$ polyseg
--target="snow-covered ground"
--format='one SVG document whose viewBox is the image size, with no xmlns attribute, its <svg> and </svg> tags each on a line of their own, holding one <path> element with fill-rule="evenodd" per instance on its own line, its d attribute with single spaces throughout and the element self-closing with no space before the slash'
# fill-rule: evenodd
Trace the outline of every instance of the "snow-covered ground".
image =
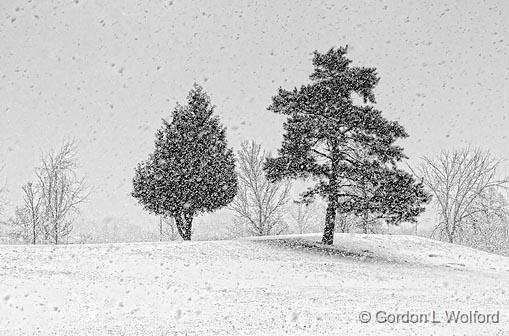
<svg viewBox="0 0 509 336">
<path fill-rule="evenodd" d="M 336 234 L 334 248 L 323 248 L 311 241 L 320 239 L 319 235 L 292 236 L 230 241 L 207 241 L 164 243 L 136 243 L 105 245 L 30 246 L 0 246 L 0 335 L 307 335 L 509 335 L 509 258 L 490 254 L 472 249 L 410 236 L 392 236 Z M 446 314 L 449 310 L 466 312 L 499 313 L 499 323 L 446 323 Z M 381 323 L 373 321 L 407 312 L 429 316 L 435 311 L 435 319 L 442 323 Z M 372 322 L 361 323 L 358 316 L 364 311 L 371 313 Z"/>
</svg>

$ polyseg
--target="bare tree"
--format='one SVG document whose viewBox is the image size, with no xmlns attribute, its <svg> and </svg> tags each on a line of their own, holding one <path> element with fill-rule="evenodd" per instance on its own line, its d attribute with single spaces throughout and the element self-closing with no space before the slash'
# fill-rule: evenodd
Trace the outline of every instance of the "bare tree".
<svg viewBox="0 0 509 336">
<path fill-rule="evenodd" d="M 458 236 L 457 242 L 470 246 L 496 253 L 507 255 L 509 254 L 509 207 L 506 198 L 503 194 L 494 188 L 490 188 L 479 195 L 472 207 L 477 210 L 475 213 L 466 220 L 466 225 L 462 226 Z"/>
<path fill-rule="evenodd" d="M 238 152 L 238 174 L 239 186 L 237 195 L 229 207 L 234 212 L 238 226 L 245 226 L 249 233 L 260 236 L 278 234 L 282 233 L 287 227 L 284 217 L 285 207 L 289 201 L 290 183 L 287 181 L 271 183 L 267 180 L 263 169 L 264 163 L 269 154 L 266 151 L 262 150 L 261 145 L 251 142 L 242 142 L 241 148 Z"/>
<path fill-rule="evenodd" d="M 290 217 L 292 221 L 292 226 L 298 234 L 308 233 L 313 224 L 313 212 L 311 208 L 312 204 L 308 204 L 301 202 L 294 201 L 288 212 Z"/>
<path fill-rule="evenodd" d="M 72 229 L 73 216 L 79 214 L 79 205 L 84 202 L 88 195 L 84 177 L 79 177 L 77 173 L 77 144 L 75 140 L 65 140 L 59 150 L 50 152 L 41 156 L 41 165 L 35 169 L 41 194 L 41 203 L 44 209 L 45 222 L 42 227 L 45 240 L 57 244 L 69 235 Z"/>
<path fill-rule="evenodd" d="M 9 235 L 12 239 L 26 243 L 31 243 L 32 239 L 31 223 L 27 209 L 24 207 L 16 207 L 13 217 L 9 218 L 6 223 L 9 228 Z"/>
<path fill-rule="evenodd" d="M 287 211 L 291 222 L 291 226 L 294 232 L 301 234 L 321 231 L 322 220 L 321 215 L 323 211 L 324 206 L 316 202 L 309 203 L 298 201 L 294 201 Z"/>
<path fill-rule="evenodd" d="M 41 229 L 43 222 L 43 216 L 41 204 L 42 202 L 41 193 L 37 190 L 37 186 L 34 186 L 32 182 L 29 182 L 22 187 L 24 195 L 24 206 L 27 219 L 30 224 L 32 239 L 32 243 L 36 245 L 38 234 Z"/>
<path fill-rule="evenodd" d="M 369 223 L 359 218 L 354 215 L 345 213 L 336 213 L 336 232 L 347 233 L 355 231 L 360 227 L 364 233 L 367 223 L 369 232 L 376 232 L 375 227 L 373 224 L 376 223 L 376 220 L 369 221 Z"/>
<path fill-rule="evenodd" d="M 482 210 L 478 207 L 474 206 L 481 195 L 491 188 L 497 189 L 506 186 L 509 181 L 508 179 L 498 179 L 495 173 L 501 161 L 494 159 L 489 151 L 468 148 L 460 150 L 443 151 L 437 157 L 431 158 L 425 157 L 416 174 L 421 176 L 425 185 L 432 193 L 438 205 L 440 218 L 439 222 L 431 234 L 454 243 L 465 226 L 466 220 Z"/>
</svg>

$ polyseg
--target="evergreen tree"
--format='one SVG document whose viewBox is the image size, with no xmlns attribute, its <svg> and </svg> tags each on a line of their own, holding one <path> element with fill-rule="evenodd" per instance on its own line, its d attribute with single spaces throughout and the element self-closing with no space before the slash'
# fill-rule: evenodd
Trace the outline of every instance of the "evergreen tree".
<svg viewBox="0 0 509 336">
<path fill-rule="evenodd" d="M 332 245 L 336 212 L 360 215 L 366 219 L 370 217 L 383 218 L 394 224 L 404 221 L 414 221 L 416 216 L 425 209 L 421 206 L 430 199 L 420 183 L 416 183 L 412 175 L 396 167 L 396 163 L 404 158 L 403 149 L 395 144 L 396 139 L 408 136 L 403 127 L 396 122 L 386 120 L 379 111 L 372 106 L 375 102 L 374 89 L 379 80 L 375 68 L 351 67 L 351 60 L 346 57 L 347 47 L 341 47 L 322 54 L 315 51 L 313 59 L 314 71 L 310 77 L 312 83 L 289 91 L 280 88 L 268 109 L 276 113 L 288 115 L 284 128 L 285 132 L 282 146 L 278 152 L 279 156 L 266 161 L 265 168 L 268 178 L 273 181 L 289 178 L 312 178 L 318 183 L 303 194 L 303 199 L 309 202 L 317 195 L 324 197 L 327 202 L 323 243 Z M 363 104 L 353 104 L 356 96 L 362 98 Z"/>
<path fill-rule="evenodd" d="M 237 190 L 237 180 L 233 150 L 227 147 L 226 134 L 226 129 L 222 126 L 218 117 L 213 115 L 214 109 L 211 105 L 210 100 L 201 87 L 195 84 L 188 96 L 188 101 L 186 106 L 177 105 L 172 114 L 171 122 L 163 121 L 163 127 L 156 133 L 155 150 L 146 161 L 139 164 L 136 170 L 133 182 L 134 190 L 132 194 L 143 205 L 145 209 L 157 215 L 172 216 L 175 220 L 178 232 L 184 240 L 190 240 L 193 217 L 203 212 L 211 212 L 230 203 L 236 194 Z"/>
</svg>

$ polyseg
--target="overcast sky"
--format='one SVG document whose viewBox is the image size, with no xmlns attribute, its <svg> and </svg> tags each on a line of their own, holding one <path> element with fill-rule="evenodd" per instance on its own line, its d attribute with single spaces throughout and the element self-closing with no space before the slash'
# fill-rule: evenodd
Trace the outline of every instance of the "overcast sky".
<svg viewBox="0 0 509 336">
<path fill-rule="evenodd" d="M 398 120 L 407 128 L 410 138 L 401 143 L 411 158 L 436 153 L 441 149 L 470 144 L 492 150 L 498 157 L 509 158 L 509 119 L 509 1 L 366 1 L 128 1 L 99 0 L 25 1 L 0 0 L 0 165 L 5 164 L 0 180 L 7 180 L 11 206 L 21 203 L 20 186 L 31 178 L 41 150 L 57 147 L 66 136 L 78 138 L 82 169 L 94 191 L 82 210 L 87 219 L 97 221 L 107 217 L 129 218 L 139 223 L 152 220 L 130 196 L 134 168 L 153 148 L 154 134 L 178 101 L 183 102 L 194 81 L 200 83 L 210 95 L 225 126 L 231 146 L 238 148 L 241 141 L 252 139 L 275 151 L 281 141 L 282 119 L 265 109 L 278 87 L 291 88 L 306 83 L 312 70 L 311 59 L 313 50 L 325 51 L 334 46 L 349 45 L 349 55 L 356 65 L 376 67 L 381 80 L 377 90 L 377 106 L 388 118 Z"/>
</svg>

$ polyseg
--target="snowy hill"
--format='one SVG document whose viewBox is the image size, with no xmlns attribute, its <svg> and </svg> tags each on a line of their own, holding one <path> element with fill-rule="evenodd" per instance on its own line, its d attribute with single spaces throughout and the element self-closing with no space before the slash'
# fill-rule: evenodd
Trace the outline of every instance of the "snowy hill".
<svg viewBox="0 0 509 336">
<path fill-rule="evenodd" d="M 472 249 L 416 237 L 336 234 L 334 247 L 324 248 L 315 242 L 320 235 L 286 236 L 228 241 L 49 246 L 0 246 L 0 335 L 327 335 L 502 335 L 509 330 L 509 258 L 490 254 Z M 476 315 L 499 312 L 499 323 L 447 323 L 445 315 L 458 310 Z M 409 313 L 431 316 L 432 312 L 440 323 L 380 323 L 373 320 L 388 320 L 392 315 Z M 362 324 L 358 319 L 362 311 L 370 312 L 372 320 Z"/>
<path fill-rule="evenodd" d="M 335 246 L 324 250 L 330 254 L 344 254 L 358 257 L 362 259 L 373 259 L 379 261 L 402 263 L 407 263 L 425 266 L 441 266 L 476 271 L 509 271 L 509 258 L 460 245 L 444 243 L 439 241 L 416 236 L 404 235 L 376 235 L 354 234 L 335 234 Z M 281 245 L 299 246 L 302 241 L 306 242 L 310 241 L 318 243 L 321 241 L 321 234 L 296 235 L 248 238 L 252 240 L 282 240 Z"/>
</svg>

